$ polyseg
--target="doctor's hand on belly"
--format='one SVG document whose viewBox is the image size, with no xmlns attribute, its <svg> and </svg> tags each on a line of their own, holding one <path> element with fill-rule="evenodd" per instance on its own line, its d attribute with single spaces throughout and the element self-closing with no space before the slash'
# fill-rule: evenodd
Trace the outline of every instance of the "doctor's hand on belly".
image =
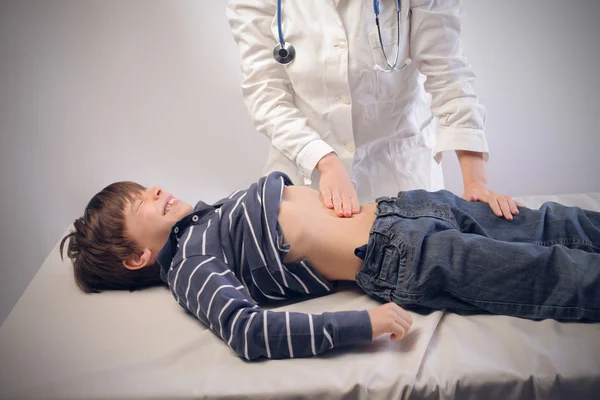
<svg viewBox="0 0 600 400">
<path fill-rule="evenodd" d="M 338 157 L 336 153 L 328 153 L 318 162 L 317 167 L 320 173 L 320 190 L 324 203 L 329 209 L 333 209 L 338 217 L 349 217 L 360 212 L 360 204 L 354 186 L 346 169 Z"/>
</svg>

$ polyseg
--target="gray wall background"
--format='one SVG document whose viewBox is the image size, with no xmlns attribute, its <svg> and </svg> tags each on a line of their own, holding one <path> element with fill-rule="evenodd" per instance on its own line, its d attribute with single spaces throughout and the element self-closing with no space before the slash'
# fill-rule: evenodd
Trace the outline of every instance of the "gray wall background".
<svg viewBox="0 0 600 400">
<path fill-rule="evenodd" d="M 188 201 L 211 201 L 249 183 L 260 174 L 268 142 L 254 131 L 240 93 L 238 56 L 224 12 L 227 1 L 13 1 L 0 3 L 0 324 L 72 221 L 81 214 L 89 198 L 107 184 L 119 180 L 135 180 L 146 185 L 162 185 Z M 488 110 L 487 134 L 492 154 L 486 168 L 491 189 L 516 196 L 521 195 L 600 191 L 600 137 L 598 128 L 600 81 L 600 2 L 591 0 L 532 0 L 464 0 L 463 37 L 465 52 L 477 75 L 476 90 Z M 462 181 L 455 155 L 448 153 L 443 160 L 447 188 L 461 195 Z"/>
</svg>

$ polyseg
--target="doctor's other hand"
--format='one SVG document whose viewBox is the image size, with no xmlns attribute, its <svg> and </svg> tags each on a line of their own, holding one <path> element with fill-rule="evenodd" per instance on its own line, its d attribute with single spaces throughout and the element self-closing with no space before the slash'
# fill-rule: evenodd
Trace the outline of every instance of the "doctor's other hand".
<svg viewBox="0 0 600 400">
<path fill-rule="evenodd" d="M 317 168 L 320 173 L 320 190 L 324 203 L 329 209 L 333 209 L 338 217 L 349 217 L 360 212 L 360 206 L 354 186 L 346 169 L 341 161 L 335 153 L 329 153 L 322 158 L 317 164 Z"/>
<path fill-rule="evenodd" d="M 391 334 L 390 337 L 393 340 L 400 340 L 404 338 L 412 326 L 412 318 L 408 312 L 396 304 L 389 302 L 369 311 L 369 316 L 371 320 L 373 339 L 384 334 Z"/>
<path fill-rule="evenodd" d="M 514 215 L 520 214 L 517 206 L 522 206 L 524 205 L 513 200 L 511 196 L 499 194 L 489 189 L 485 183 L 481 182 L 473 182 L 465 185 L 462 198 L 468 201 L 478 201 L 487 203 L 495 214 L 500 217 L 502 216 L 508 220 L 512 220 Z"/>
</svg>

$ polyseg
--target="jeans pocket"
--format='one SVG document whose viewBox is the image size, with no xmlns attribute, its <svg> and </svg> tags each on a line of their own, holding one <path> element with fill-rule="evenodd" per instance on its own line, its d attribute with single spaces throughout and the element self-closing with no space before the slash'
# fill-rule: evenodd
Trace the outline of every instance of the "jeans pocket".
<svg viewBox="0 0 600 400">
<path fill-rule="evenodd" d="M 379 286 L 395 290 L 398 286 L 398 285 L 403 283 L 406 271 L 407 259 L 407 252 L 403 243 L 392 240 L 382 248 L 380 252 L 378 273 L 375 278 Z"/>
</svg>

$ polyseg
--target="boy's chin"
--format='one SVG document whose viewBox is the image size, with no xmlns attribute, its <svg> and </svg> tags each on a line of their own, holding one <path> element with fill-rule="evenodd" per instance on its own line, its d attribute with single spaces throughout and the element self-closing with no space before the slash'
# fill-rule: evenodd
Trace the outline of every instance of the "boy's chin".
<svg viewBox="0 0 600 400">
<path fill-rule="evenodd" d="M 181 214 L 181 218 L 190 214 L 193 212 L 193 207 L 190 205 L 186 203 L 182 203 L 181 205 L 181 209 L 182 213 Z"/>
<path fill-rule="evenodd" d="M 187 206 L 182 205 L 182 206 L 177 209 L 178 210 L 173 210 L 170 216 L 170 218 L 173 224 L 177 222 L 188 215 L 192 213 L 193 209 L 191 206 Z"/>
</svg>

